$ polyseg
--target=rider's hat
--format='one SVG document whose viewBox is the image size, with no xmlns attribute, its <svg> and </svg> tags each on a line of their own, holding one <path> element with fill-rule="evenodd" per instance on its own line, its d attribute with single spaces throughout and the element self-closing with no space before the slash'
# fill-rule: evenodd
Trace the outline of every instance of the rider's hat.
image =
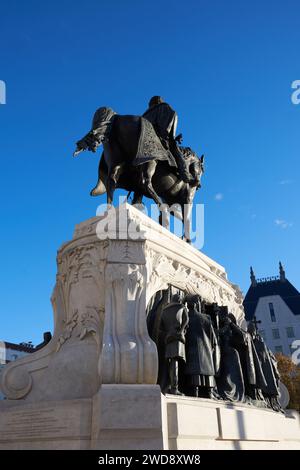
<svg viewBox="0 0 300 470">
<path fill-rule="evenodd" d="M 154 106 L 164 102 L 163 98 L 160 96 L 154 96 L 150 99 L 149 104 L 149 108 L 153 107 Z"/>
</svg>

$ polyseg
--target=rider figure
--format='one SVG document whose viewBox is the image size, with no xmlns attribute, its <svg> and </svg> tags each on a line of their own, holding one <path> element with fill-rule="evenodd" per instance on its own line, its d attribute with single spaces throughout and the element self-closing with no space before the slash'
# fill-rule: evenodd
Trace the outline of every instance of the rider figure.
<svg viewBox="0 0 300 470">
<path fill-rule="evenodd" d="M 153 96 L 149 102 L 149 108 L 143 115 L 144 118 L 151 122 L 154 128 L 164 147 L 168 150 L 170 150 L 176 161 L 180 176 L 184 182 L 189 182 L 190 179 L 185 160 L 177 144 L 177 143 L 181 143 L 182 136 L 181 134 L 176 137 L 176 131 L 178 119 L 177 113 L 172 109 L 170 105 L 165 102 L 161 96 Z"/>
</svg>

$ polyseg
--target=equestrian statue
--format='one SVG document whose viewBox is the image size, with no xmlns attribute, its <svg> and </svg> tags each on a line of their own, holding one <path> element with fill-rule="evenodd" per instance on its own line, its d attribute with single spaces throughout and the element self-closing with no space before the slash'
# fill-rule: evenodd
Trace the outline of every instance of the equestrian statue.
<svg viewBox="0 0 300 470">
<path fill-rule="evenodd" d="M 191 148 L 181 146 L 182 134 L 176 136 L 177 120 L 177 113 L 159 96 L 155 96 L 150 99 L 149 106 L 143 116 L 127 115 L 120 115 L 108 107 L 101 107 L 95 112 L 92 123 L 92 128 L 76 145 L 75 156 L 85 150 L 95 152 L 102 143 L 103 150 L 98 169 L 98 182 L 91 192 L 91 196 L 100 196 L 107 192 L 107 203 L 112 204 L 115 189 L 121 188 L 134 193 L 131 204 L 141 204 L 144 196 L 154 200 L 162 213 L 169 211 L 182 220 L 185 225 L 185 239 L 190 243 L 190 219 L 193 200 L 197 189 L 201 187 L 201 177 L 204 172 L 204 155 L 200 159 Z"/>
</svg>

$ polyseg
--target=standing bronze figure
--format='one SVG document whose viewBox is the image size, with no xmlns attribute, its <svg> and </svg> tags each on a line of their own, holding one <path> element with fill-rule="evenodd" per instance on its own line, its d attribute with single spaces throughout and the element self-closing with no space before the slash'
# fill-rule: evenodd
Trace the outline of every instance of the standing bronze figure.
<svg viewBox="0 0 300 470">
<path fill-rule="evenodd" d="M 257 330 L 256 324 L 251 321 L 248 325 L 248 332 L 251 336 L 260 362 L 265 379 L 266 383 L 262 387 L 262 392 L 265 400 L 268 406 L 276 411 L 282 411 L 281 406 L 279 402 L 280 390 L 279 386 L 280 380 L 280 375 L 278 371 L 276 359 L 271 351 L 267 347 L 263 339 Z"/>
<path fill-rule="evenodd" d="M 190 296 L 187 298 L 189 315 L 189 327 L 186 336 L 186 364 L 185 368 L 186 382 L 190 389 L 193 396 L 198 397 L 214 398 L 213 391 L 216 385 L 215 377 L 218 372 L 219 364 L 216 364 L 214 351 L 218 346 L 218 341 L 212 323 L 210 316 L 200 312 L 199 296 Z"/>
<path fill-rule="evenodd" d="M 244 335 L 242 331 L 234 326 L 236 325 L 229 316 L 227 307 L 222 307 L 220 313 L 219 338 L 220 338 L 221 358 L 220 373 L 216 380 L 218 392 L 219 396 L 225 400 L 236 402 L 234 401 L 245 402 L 245 387 L 242 367 L 239 354 L 235 346 L 233 345 L 244 345 Z"/>
<path fill-rule="evenodd" d="M 180 294 L 175 294 L 172 298 L 170 303 L 163 310 L 161 320 L 161 327 L 164 333 L 165 351 L 165 358 L 167 362 L 169 381 L 169 385 L 167 391 L 167 393 L 178 395 L 183 395 L 179 390 L 179 362 L 185 362 L 186 358 L 185 351 L 185 336 L 188 323 L 188 315 L 186 306 L 182 302 Z"/>
</svg>

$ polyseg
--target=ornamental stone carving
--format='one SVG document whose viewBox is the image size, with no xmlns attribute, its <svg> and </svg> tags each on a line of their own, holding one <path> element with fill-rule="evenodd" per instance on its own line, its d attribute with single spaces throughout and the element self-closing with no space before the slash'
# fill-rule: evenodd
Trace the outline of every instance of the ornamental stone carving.
<svg viewBox="0 0 300 470">
<path fill-rule="evenodd" d="M 239 288 L 228 281 L 224 268 L 156 223 L 134 207 L 125 204 L 113 212 L 90 219 L 76 226 L 73 239 L 62 246 L 58 252 L 56 284 L 51 298 L 54 312 L 54 332 L 52 340 L 44 348 L 5 367 L 2 377 L 2 389 L 8 399 L 32 401 L 92 397 L 103 384 L 153 384 L 157 383 L 158 361 L 156 346 L 149 336 L 146 321 L 146 308 L 151 298 L 156 292 L 167 288 L 170 284 L 189 293 L 199 294 L 205 301 L 227 306 L 241 324 L 243 320 L 242 296 Z M 107 221 L 122 228 L 118 231 L 108 226 L 107 232 L 99 237 L 99 230 Z"/>
</svg>

